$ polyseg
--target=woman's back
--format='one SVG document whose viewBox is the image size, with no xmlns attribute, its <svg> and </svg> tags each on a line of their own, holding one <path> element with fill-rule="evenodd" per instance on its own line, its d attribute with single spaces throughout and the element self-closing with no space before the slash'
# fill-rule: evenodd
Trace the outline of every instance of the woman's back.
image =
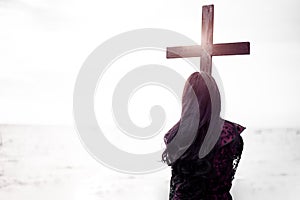
<svg viewBox="0 0 300 200">
<path fill-rule="evenodd" d="M 238 124 L 225 120 L 221 135 L 217 143 L 211 152 L 205 157 L 201 159 L 191 159 L 187 158 L 183 159 L 179 159 L 174 163 L 172 165 L 172 176 L 170 182 L 170 191 L 169 200 L 199 200 L 201 199 L 206 200 L 228 200 L 232 198 L 229 192 L 231 188 L 233 179 L 243 150 L 243 141 L 240 133 L 246 128 Z M 172 129 L 164 137 L 172 139 Z"/>
</svg>

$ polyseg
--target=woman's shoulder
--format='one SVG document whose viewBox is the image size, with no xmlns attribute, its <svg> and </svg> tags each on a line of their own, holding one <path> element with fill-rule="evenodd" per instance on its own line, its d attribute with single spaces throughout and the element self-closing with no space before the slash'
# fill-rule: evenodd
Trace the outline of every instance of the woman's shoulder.
<svg viewBox="0 0 300 200">
<path fill-rule="evenodd" d="M 227 132 L 235 132 L 235 131 L 239 134 L 240 134 L 247 128 L 239 124 L 225 119 L 224 121 L 223 130 Z"/>
<path fill-rule="evenodd" d="M 218 144 L 219 146 L 223 146 L 231 142 L 232 141 L 246 129 L 247 128 L 239 124 L 225 119 L 224 122 L 222 130 Z"/>
</svg>

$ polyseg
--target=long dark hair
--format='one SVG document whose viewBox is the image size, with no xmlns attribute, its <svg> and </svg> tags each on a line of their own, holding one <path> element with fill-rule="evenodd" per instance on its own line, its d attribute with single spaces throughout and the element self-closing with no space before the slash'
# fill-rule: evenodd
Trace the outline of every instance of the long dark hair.
<svg viewBox="0 0 300 200">
<path fill-rule="evenodd" d="M 212 76 L 204 72 L 195 72 L 189 76 L 185 84 L 182 97 L 182 111 L 180 120 L 169 130 L 164 139 L 166 144 L 166 148 L 162 154 L 162 161 L 171 166 L 176 161 L 180 159 L 196 159 L 200 157 L 203 157 L 211 151 L 220 135 L 222 125 L 223 121 L 220 117 L 221 103 L 220 93 L 216 82 Z"/>
</svg>

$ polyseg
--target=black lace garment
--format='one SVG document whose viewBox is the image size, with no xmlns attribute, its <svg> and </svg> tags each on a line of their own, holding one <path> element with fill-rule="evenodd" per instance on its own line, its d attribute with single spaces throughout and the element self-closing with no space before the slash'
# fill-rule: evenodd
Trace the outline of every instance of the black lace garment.
<svg viewBox="0 0 300 200">
<path fill-rule="evenodd" d="M 201 159 L 190 159 L 186 158 L 177 160 L 172 166 L 172 176 L 170 182 L 170 189 L 169 200 L 228 200 L 233 199 L 229 191 L 230 191 L 237 167 L 240 160 L 243 148 L 243 140 L 240 133 L 246 128 L 238 124 L 225 120 L 221 135 L 217 143 L 211 152 L 205 157 Z M 176 133 L 172 129 L 165 135 L 165 142 L 168 143 L 173 138 Z"/>
</svg>

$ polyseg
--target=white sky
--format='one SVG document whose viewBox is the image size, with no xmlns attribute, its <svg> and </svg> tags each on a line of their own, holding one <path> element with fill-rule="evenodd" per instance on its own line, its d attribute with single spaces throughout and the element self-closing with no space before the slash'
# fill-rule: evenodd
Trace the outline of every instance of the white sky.
<svg viewBox="0 0 300 200">
<path fill-rule="evenodd" d="M 72 97 L 74 82 L 81 66 L 88 55 L 100 44 L 114 35 L 137 28 L 160 28 L 169 29 L 183 34 L 200 43 L 201 37 L 201 15 L 202 5 L 215 4 L 214 43 L 251 41 L 251 55 L 241 56 L 215 57 L 213 60 L 222 78 L 226 96 L 226 115 L 229 120 L 235 121 L 249 127 L 298 127 L 300 123 L 300 96 L 297 87 L 300 83 L 300 67 L 298 67 L 300 56 L 299 46 L 300 42 L 300 17 L 299 10 L 300 2 L 295 0 L 279 1 L 266 0 L 262 1 L 255 0 L 245 1 L 229 0 L 225 1 L 173 0 L 153 0 L 149 1 L 135 0 L 86 1 L 71 0 L 0 0 L 0 123 L 72 123 Z"/>
</svg>

